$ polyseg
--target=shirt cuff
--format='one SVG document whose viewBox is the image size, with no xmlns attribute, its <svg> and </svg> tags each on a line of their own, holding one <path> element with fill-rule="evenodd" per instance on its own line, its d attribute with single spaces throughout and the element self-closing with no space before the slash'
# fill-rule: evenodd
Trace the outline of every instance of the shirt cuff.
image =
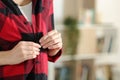
<svg viewBox="0 0 120 80">
<path fill-rule="evenodd" d="M 48 59 L 50 62 L 54 62 L 60 57 L 62 53 L 62 49 L 54 56 L 49 56 L 48 54 Z"/>
</svg>

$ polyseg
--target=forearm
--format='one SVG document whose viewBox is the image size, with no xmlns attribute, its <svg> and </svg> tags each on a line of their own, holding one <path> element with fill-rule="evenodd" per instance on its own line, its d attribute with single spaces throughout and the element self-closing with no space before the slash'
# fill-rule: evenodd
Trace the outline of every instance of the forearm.
<svg viewBox="0 0 120 80">
<path fill-rule="evenodd" d="M 54 56 L 62 49 L 51 49 L 53 50 L 49 50 L 48 55 L 50 56 Z"/>
<path fill-rule="evenodd" d="M 54 53 L 53 51 L 53 53 L 52 52 L 47 54 L 49 54 L 48 56 L 48 60 L 51 62 L 55 62 L 61 55 L 62 51 L 62 49 L 59 50 L 55 51 L 55 53 L 56 54 L 52 55 L 49 55 L 52 54 Z"/>
<path fill-rule="evenodd" d="M 1 51 L 0 54 L 0 66 L 5 65 L 11 64 L 8 62 L 10 61 L 9 54 L 10 56 L 10 51 Z"/>
</svg>

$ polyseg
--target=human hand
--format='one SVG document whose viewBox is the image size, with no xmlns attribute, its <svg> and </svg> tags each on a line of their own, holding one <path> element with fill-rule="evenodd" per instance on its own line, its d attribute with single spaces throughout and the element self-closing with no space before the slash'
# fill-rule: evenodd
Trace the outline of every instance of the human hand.
<svg viewBox="0 0 120 80">
<path fill-rule="evenodd" d="M 10 51 L 10 55 L 9 53 L 10 62 L 9 60 L 10 65 L 13 64 L 11 65 L 18 64 L 27 60 L 33 59 L 37 57 L 38 54 L 39 56 L 39 53 L 40 49 L 38 48 L 42 47 L 38 44 L 33 42 L 20 41 L 22 42 L 20 42 L 11 50 Z"/>
<path fill-rule="evenodd" d="M 49 53 L 48 54 L 49 56 L 53 56 L 57 54 L 57 53 L 62 47 L 62 40 L 61 35 L 58 31 L 54 30 L 51 31 L 46 34 L 46 35 L 41 38 L 39 42 L 41 43 L 41 45 L 44 49 L 47 48 L 49 49 Z"/>
</svg>

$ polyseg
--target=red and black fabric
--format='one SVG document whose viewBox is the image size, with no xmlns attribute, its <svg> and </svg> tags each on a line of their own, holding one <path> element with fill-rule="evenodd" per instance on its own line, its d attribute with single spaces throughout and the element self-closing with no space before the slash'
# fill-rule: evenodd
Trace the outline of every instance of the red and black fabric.
<svg viewBox="0 0 120 80">
<path fill-rule="evenodd" d="M 32 0 L 32 24 L 28 22 L 21 12 L 20 11 L 17 4 L 14 3 L 13 0 L 0 0 L 0 51 L 5 51 L 10 50 L 20 41 L 32 41 L 40 44 L 39 41 L 40 38 L 48 32 L 54 29 L 53 12 L 53 0 Z M 56 61 L 61 54 L 61 51 L 59 51 L 57 55 L 52 57 L 48 56 L 47 53 L 48 50 L 46 49 L 41 48 L 40 55 L 35 59 L 26 61 L 20 64 L 14 65 L 10 65 L 0 66 L 0 80 L 47 80 L 48 70 L 48 60 L 53 62 Z"/>
</svg>

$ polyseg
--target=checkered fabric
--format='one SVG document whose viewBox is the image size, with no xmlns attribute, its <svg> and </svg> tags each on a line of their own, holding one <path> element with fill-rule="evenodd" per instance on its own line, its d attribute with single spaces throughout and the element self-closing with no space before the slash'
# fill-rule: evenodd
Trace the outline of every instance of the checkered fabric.
<svg viewBox="0 0 120 80">
<path fill-rule="evenodd" d="M 19 9 L 17 4 L 14 3 L 13 0 L 0 0 L 0 51 L 5 51 L 10 50 L 20 41 L 32 41 L 40 44 L 39 41 L 40 38 L 48 32 L 54 29 L 53 12 L 53 0 L 32 0 L 32 24 L 28 22 Z M 0 80 L 47 80 L 48 68 L 48 60 L 53 62 L 56 61 L 61 54 L 61 49 L 56 56 L 51 57 L 47 55 L 47 51 L 49 50 L 41 48 L 40 55 L 35 59 L 26 61 L 20 64 L 14 65 L 10 65 L 0 66 Z"/>
</svg>

